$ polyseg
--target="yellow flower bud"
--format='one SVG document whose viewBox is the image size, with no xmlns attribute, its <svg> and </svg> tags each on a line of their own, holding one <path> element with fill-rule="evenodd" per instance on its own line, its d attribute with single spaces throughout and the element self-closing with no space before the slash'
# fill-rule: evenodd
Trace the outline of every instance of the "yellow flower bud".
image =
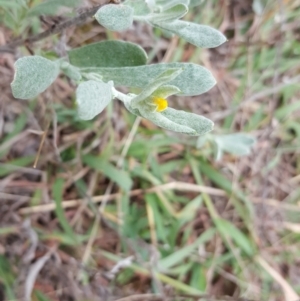
<svg viewBox="0 0 300 301">
<path fill-rule="evenodd" d="M 161 112 L 165 110 L 166 108 L 167 110 L 168 105 L 168 101 L 166 99 L 159 97 L 153 97 L 153 103 L 157 106 L 156 109 L 157 112 Z"/>
</svg>

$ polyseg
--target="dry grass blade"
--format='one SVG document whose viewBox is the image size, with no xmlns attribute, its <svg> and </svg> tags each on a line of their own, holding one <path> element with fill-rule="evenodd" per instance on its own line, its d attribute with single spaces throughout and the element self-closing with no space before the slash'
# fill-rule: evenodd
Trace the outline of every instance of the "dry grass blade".
<svg viewBox="0 0 300 301">
<path fill-rule="evenodd" d="M 273 278 L 281 287 L 283 291 L 284 295 L 285 301 L 298 301 L 300 298 L 294 290 L 290 285 L 274 268 L 269 265 L 265 259 L 260 256 L 259 256 L 257 257 L 256 258 L 256 262 L 260 264 Z"/>
<path fill-rule="evenodd" d="M 55 249 L 53 249 L 48 252 L 42 257 L 37 260 L 30 268 L 28 275 L 25 282 L 25 290 L 24 297 L 25 301 L 32 301 L 31 296 L 34 285 L 34 284 L 39 273 L 45 264 L 50 258 L 54 250 Z"/>
<path fill-rule="evenodd" d="M 186 294 L 169 296 L 167 299 L 163 296 L 152 294 L 138 294 L 140 295 L 136 295 L 130 296 L 115 300 L 116 301 L 142 301 L 140 300 L 147 301 L 160 301 L 171 300 L 169 301 L 178 300 L 183 300 L 190 299 L 200 301 L 251 301 L 255 301 L 244 298 L 235 298 L 224 296 L 226 297 L 218 297 L 207 295 L 200 296 L 194 295 L 188 295 Z"/>
<path fill-rule="evenodd" d="M 216 196 L 226 196 L 226 192 L 220 189 L 204 186 L 194 184 L 190 184 L 182 182 L 171 182 L 171 183 L 159 185 L 145 190 L 141 189 L 132 190 L 129 194 L 129 196 L 136 196 L 147 193 L 158 192 L 170 190 L 184 191 L 191 192 L 205 193 Z M 56 206 L 53 202 L 52 204 L 48 204 L 29 207 L 23 208 L 19 210 L 19 213 L 23 215 L 28 214 L 44 212 L 47 212 L 55 210 Z M 92 203 L 99 203 L 105 200 L 110 201 L 122 196 L 122 193 L 115 193 L 113 194 L 96 196 L 91 198 Z M 79 199 L 76 200 L 62 201 L 62 206 L 64 209 L 71 208 L 75 207 L 81 204 L 85 200 Z"/>
<path fill-rule="evenodd" d="M 300 233 L 300 224 L 292 223 L 288 222 L 284 222 L 283 224 L 285 228 L 295 233 Z"/>
</svg>

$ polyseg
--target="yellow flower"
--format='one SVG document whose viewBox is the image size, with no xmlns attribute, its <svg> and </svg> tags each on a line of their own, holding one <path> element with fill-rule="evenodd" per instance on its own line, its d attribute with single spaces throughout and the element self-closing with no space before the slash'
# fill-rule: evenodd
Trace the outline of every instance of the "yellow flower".
<svg viewBox="0 0 300 301">
<path fill-rule="evenodd" d="M 153 98 L 153 102 L 156 106 L 156 110 L 157 112 L 161 112 L 167 109 L 168 107 L 168 101 L 166 99 L 159 97 L 154 96 Z"/>
</svg>

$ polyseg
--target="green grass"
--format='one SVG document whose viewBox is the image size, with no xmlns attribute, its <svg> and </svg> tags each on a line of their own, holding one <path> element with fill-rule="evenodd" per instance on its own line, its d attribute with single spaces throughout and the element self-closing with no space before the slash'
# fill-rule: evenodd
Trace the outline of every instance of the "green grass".
<svg viewBox="0 0 300 301">
<path fill-rule="evenodd" d="M 33 230 L 38 234 L 39 246 L 48 246 L 55 242 L 64 258 L 74 257 L 80 267 L 85 251 L 90 255 L 84 267 L 73 270 L 66 264 L 65 269 L 73 273 L 77 286 L 81 287 L 79 274 L 92 287 L 92 277 L 86 277 L 96 271 L 103 274 L 129 256 L 134 256 L 133 264 L 118 271 L 106 285 L 114 292 L 116 287 L 125 294 L 161 293 L 168 288 L 173 295 L 188 294 L 215 294 L 247 297 L 256 300 L 284 300 L 290 288 L 300 295 L 300 284 L 294 268 L 299 262 L 299 232 L 285 228 L 282 221 L 289 221 L 299 225 L 299 212 L 285 212 L 280 202 L 298 206 L 299 191 L 295 177 L 300 171 L 299 150 L 300 122 L 299 81 L 290 85 L 288 81 L 298 76 L 300 44 L 296 30 L 281 29 L 281 25 L 274 19 L 278 13 L 277 2 L 269 0 L 262 16 L 239 14 L 238 19 L 231 19 L 226 33 L 231 39 L 221 50 L 194 50 L 187 55 L 188 45 L 180 40 L 170 61 L 178 61 L 185 57 L 195 63 L 210 65 L 220 84 L 206 95 L 195 98 L 176 100 L 190 111 L 194 102 L 204 102 L 196 110 L 208 110 L 211 116 L 223 110 L 232 109 L 232 113 L 217 120 L 214 133 L 245 132 L 256 136 L 258 141 L 250 156 L 240 158 L 225 154 L 219 162 L 215 162 L 212 145 L 206 144 L 198 150 L 196 139 L 166 133 L 143 120 L 131 140 L 127 140 L 135 119 L 117 102 L 93 121 L 78 121 L 72 101 L 59 99 L 53 90 L 59 137 L 56 142 L 62 161 L 54 154 L 52 124 L 37 167 L 45 173 L 45 177 L 31 178 L 28 171 L 18 167 L 32 167 L 35 158 L 13 151 L 17 143 L 27 144 L 25 140 L 18 140 L 19 135 L 29 129 L 34 129 L 34 123 L 26 113 L 16 115 L 12 129 L 0 138 L 0 183 L 15 183 L 6 193 L 29 196 L 32 201 L 15 206 L 15 218 L 5 219 L 6 211 L 13 203 L 6 202 L 0 211 L 0 252 L 2 245 L 11 256 L 0 253 L 0 282 L 4 284 L 7 301 L 15 298 L 15 284 L 23 267 L 19 263 L 22 256 L 12 252 L 7 241 L 17 233 L 22 246 L 26 251 L 31 241 L 25 236 L 22 241 L 20 228 L 25 218 L 30 218 Z M 227 15 L 219 1 L 210 0 L 188 15 L 189 19 L 216 27 L 226 22 Z M 27 22 L 18 30 L 17 17 L 24 14 L 22 7 L 12 5 L 0 6 L 0 16 L 9 11 L 2 24 L 17 35 L 29 27 Z M 225 192 L 225 196 L 172 189 L 148 189 L 177 181 L 216 188 Z M 300 19 L 300 9 L 295 0 L 284 1 L 284 28 L 288 28 Z M 45 194 L 57 207 L 50 213 L 39 212 L 25 216 L 18 214 L 19 208 L 45 204 Z M 117 193 L 102 208 L 101 217 L 92 197 L 104 195 L 108 187 L 112 187 L 108 194 Z M 80 206 L 64 210 L 62 201 L 80 199 Z M 53 300 L 37 288 L 35 292 L 36 300 Z M 258 261 L 260 255 L 274 270 L 267 270 Z M 251 35 L 248 31 L 255 16 L 258 26 Z M 155 41 L 165 39 L 161 31 L 155 29 Z M 29 188 L 32 182 L 43 183 L 37 190 Z M 268 204 L 267 199 L 277 199 L 277 208 Z M 244 102 L 260 93 L 267 93 L 254 101 Z M 126 154 L 121 155 L 127 141 L 131 145 Z M 86 29 L 77 29 L 78 35 L 83 37 Z M 92 238 L 93 244 L 90 252 L 86 246 Z M 275 270 L 285 282 L 277 281 Z M 283 83 L 287 84 L 277 92 L 276 88 Z M 28 185 L 17 188 L 18 181 Z M 35 105 L 30 110 L 37 116 Z M 151 52 L 154 61 L 158 54 Z M 34 136 L 38 142 L 41 136 Z M 98 228 L 92 228 L 96 221 Z M 226 97 L 231 100 L 226 105 Z M 118 164 L 121 157 L 123 164 Z"/>
</svg>

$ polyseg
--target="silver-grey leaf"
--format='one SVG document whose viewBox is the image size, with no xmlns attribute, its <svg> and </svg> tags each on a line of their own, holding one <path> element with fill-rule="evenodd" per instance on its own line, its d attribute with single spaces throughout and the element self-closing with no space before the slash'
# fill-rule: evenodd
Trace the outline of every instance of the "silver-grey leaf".
<svg viewBox="0 0 300 301">
<path fill-rule="evenodd" d="M 151 121 L 155 124 L 165 129 L 190 135 L 197 135 L 196 131 L 193 129 L 187 126 L 179 124 L 168 118 L 164 115 L 161 113 L 151 111 L 149 108 L 145 107 L 140 107 L 139 110 L 142 116 L 147 119 Z"/>
<path fill-rule="evenodd" d="M 150 14 L 149 15 L 147 18 L 148 21 L 155 23 L 170 21 L 171 21 L 182 18 L 188 11 L 188 7 L 187 6 L 182 4 L 178 4 L 166 10 L 164 10 L 158 13 L 154 13 Z"/>
<path fill-rule="evenodd" d="M 144 88 L 142 92 L 133 99 L 132 100 L 131 104 L 132 108 L 137 108 L 138 103 L 142 101 L 150 96 L 161 86 L 175 79 L 183 70 L 179 68 L 174 68 L 167 70 L 162 73 L 152 81 Z"/>
<path fill-rule="evenodd" d="M 161 112 L 162 115 L 176 123 L 193 129 L 195 132 L 194 136 L 195 135 L 203 135 L 213 130 L 214 123 L 209 119 L 202 116 L 196 114 L 170 108 L 167 108 L 167 109 Z"/>
<path fill-rule="evenodd" d="M 124 103 L 124 105 L 128 111 L 137 116 L 143 117 L 142 116 L 139 111 L 140 110 L 132 108 L 131 103 L 131 98 L 130 100 L 126 100 L 122 103 Z"/>
<path fill-rule="evenodd" d="M 177 87 L 172 85 L 164 85 L 155 90 L 154 93 L 151 95 L 154 96 L 164 98 L 166 98 L 172 95 L 178 94 L 182 91 Z"/>
<path fill-rule="evenodd" d="M 108 29 L 112 31 L 123 31 L 127 29 L 132 26 L 133 20 L 133 12 L 134 12 L 133 8 L 127 5 L 121 5 L 109 4 L 104 6 L 103 6 L 99 9 L 95 15 L 96 20 L 103 26 Z"/>
<path fill-rule="evenodd" d="M 133 8 L 135 17 L 136 16 L 144 16 L 148 15 L 151 11 L 149 7 L 146 3 L 145 0 L 127 0 L 122 3 L 125 5 L 127 5 Z"/>
<path fill-rule="evenodd" d="M 209 26 L 194 23 L 180 20 L 175 20 L 171 22 L 158 22 L 156 23 L 152 22 L 153 25 L 162 29 L 170 32 L 179 36 L 195 46 L 205 48 L 212 48 L 217 47 L 222 44 L 227 40 L 225 36 L 219 31 Z"/>
<path fill-rule="evenodd" d="M 26 99 L 30 99 L 34 98 L 39 94 L 45 91 L 54 81 L 57 77 L 59 73 L 59 63 L 51 61 L 40 56 L 29 56 L 18 59 L 15 64 L 15 72 L 14 79 L 11 85 L 13 95 L 15 98 Z"/>
<path fill-rule="evenodd" d="M 235 134 L 221 135 L 214 135 L 213 138 L 219 150 L 219 153 L 222 153 L 224 151 L 238 156 L 242 156 L 250 154 L 252 146 L 255 144 L 256 140 L 255 138 L 247 134 L 241 133 L 233 133 Z"/>
<path fill-rule="evenodd" d="M 187 6 L 190 4 L 190 0 L 156 0 L 156 4 L 161 8 L 161 11 L 165 11 L 179 4 L 181 4 Z"/>
<path fill-rule="evenodd" d="M 80 83 L 76 91 L 76 99 L 78 114 L 79 118 L 85 120 L 89 120 L 93 118 L 104 110 L 104 109 L 112 99 L 112 88 L 113 84 L 112 82 L 106 83 L 94 80 L 90 80 L 85 82 Z"/>
<path fill-rule="evenodd" d="M 215 79 L 210 71 L 202 66 L 190 63 L 160 63 L 158 64 L 132 67 L 112 68 L 82 68 L 81 72 L 91 72 L 100 74 L 105 82 L 113 80 L 116 86 L 122 86 L 142 88 L 146 86 L 161 73 L 172 68 L 181 68 L 184 70 L 177 77 L 168 84 L 178 87 L 181 91 L 180 95 L 189 96 L 199 95 L 206 92 L 212 88 L 216 83 Z"/>
</svg>

